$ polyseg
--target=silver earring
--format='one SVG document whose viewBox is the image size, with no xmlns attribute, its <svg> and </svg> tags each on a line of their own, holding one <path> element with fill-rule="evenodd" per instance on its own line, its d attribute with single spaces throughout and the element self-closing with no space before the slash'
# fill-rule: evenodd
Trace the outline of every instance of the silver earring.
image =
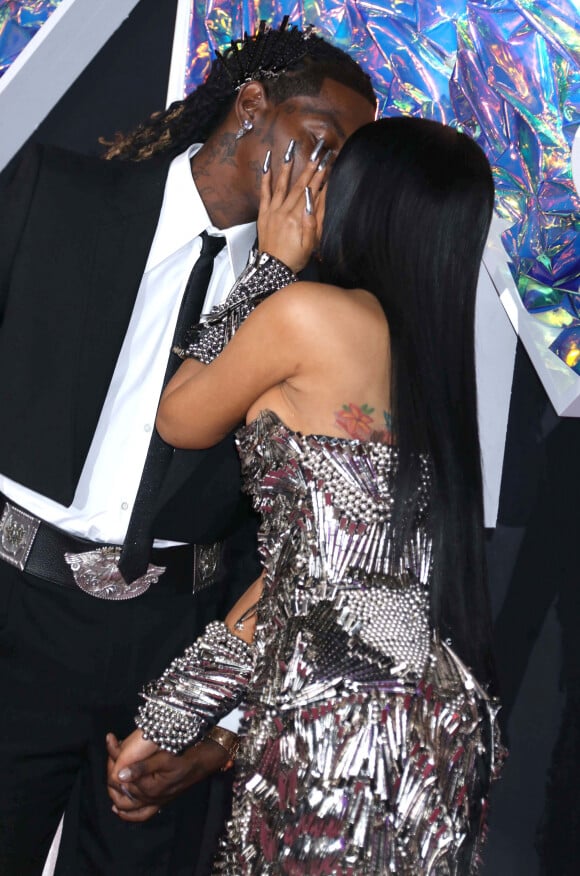
<svg viewBox="0 0 580 876">
<path fill-rule="evenodd" d="M 244 119 L 241 126 L 238 130 L 235 136 L 235 140 L 239 140 L 246 134 L 253 130 L 253 124 L 249 119 Z"/>
</svg>

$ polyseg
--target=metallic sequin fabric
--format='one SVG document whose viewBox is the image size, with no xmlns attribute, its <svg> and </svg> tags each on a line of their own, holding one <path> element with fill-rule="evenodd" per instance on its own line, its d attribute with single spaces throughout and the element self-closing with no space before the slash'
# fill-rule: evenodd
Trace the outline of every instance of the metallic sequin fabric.
<svg viewBox="0 0 580 876">
<path fill-rule="evenodd" d="M 391 557 L 388 535 L 397 450 L 390 445 L 291 432 L 273 412 L 263 412 L 251 425 L 238 430 L 237 440 L 247 489 L 262 517 L 260 548 L 266 573 L 256 632 L 257 664 L 247 695 L 246 734 L 238 758 L 233 813 L 212 872 L 232 876 L 328 874 L 334 876 L 455 876 L 477 873 L 488 787 L 500 754 L 495 719 L 497 708 L 453 652 L 430 628 L 428 607 L 432 562 L 428 530 L 430 478 L 428 461 L 423 458 L 420 501 L 402 561 Z"/>
<path fill-rule="evenodd" d="M 178 755 L 202 737 L 207 728 L 238 705 L 245 691 L 254 666 L 255 647 L 232 633 L 223 621 L 212 621 L 207 626 L 202 636 L 168 667 L 160 678 L 148 683 L 140 693 L 146 703 L 140 707 L 134 723 L 143 730 L 143 737 L 157 743 L 162 749 Z"/>
<path fill-rule="evenodd" d="M 192 327 L 187 334 L 182 346 L 175 346 L 172 351 L 181 358 L 193 358 L 207 365 L 211 363 L 223 350 L 240 326 L 259 303 L 276 291 L 298 281 L 297 276 L 282 262 L 268 253 L 261 253 L 254 249 L 251 254 L 248 264 L 237 280 L 223 303 L 213 307 L 209 314 L 202 315 L 200 322 Z"/>
</svg>

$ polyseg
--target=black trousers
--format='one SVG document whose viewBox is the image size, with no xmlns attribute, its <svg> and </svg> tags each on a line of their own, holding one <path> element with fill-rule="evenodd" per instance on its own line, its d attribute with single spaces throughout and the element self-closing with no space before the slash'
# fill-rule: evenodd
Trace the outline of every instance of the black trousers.
<svg viewBox="0 0 580 876">
<path fill-rule="evenodd" d="M 122 738 L 134 729 L 133 717 L 138 703 L 137 693 L 145 681 L 158 676 L 167 663 L 198 635 L 215 611 L 211 589 L 194 596 L 178 592 L 162 579 L 141 597 L 126 601 L 108 602 L 31 577 L 0 561 L 0 876 L 39 876 L 62 812 L 66 810 L 64 831 L 56 873 L 64 876 L 193 876 L 198 860 L 210 857 L 203 846 L 209 789 L 208 782 L 196 786 L 143 825 L 123 823 L 112 811 L 105 784 L 106 768 L 105 733 L 112 731 Z M 208 834 L 216 836 L 216 824 L 208 825 Z"/>
</svg>

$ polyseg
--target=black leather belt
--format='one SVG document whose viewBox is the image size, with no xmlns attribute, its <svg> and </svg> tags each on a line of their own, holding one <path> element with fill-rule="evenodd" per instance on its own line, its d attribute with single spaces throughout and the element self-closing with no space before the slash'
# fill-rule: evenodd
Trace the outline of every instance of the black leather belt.
<svg viewBox="0 0 580 876">
<path fill-rule="evenodd" d="M 29 574 L 68 588 L 80 588 L 91 595 L 110 600 L 125 600 L 138 596 L 154 584 L 164 587 L 163 577 L 168 571 L 166 587 L 181 592 L 196 592 L 215 583 L 221 545 L 217 543 L 208 545 L 188 545 L 152 549 L 149 570 L 145 575 L 130 584 L 125 583 L 117 568 L 121 547 L 112 545 L 101 544 L 75 537 L 35 517 L 0 494 L 0 559 Z"/>
</svg>

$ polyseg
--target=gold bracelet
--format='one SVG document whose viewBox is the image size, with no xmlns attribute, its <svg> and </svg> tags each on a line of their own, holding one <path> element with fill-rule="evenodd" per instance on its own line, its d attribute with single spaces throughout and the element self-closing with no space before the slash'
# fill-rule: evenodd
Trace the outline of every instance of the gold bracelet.
<svg viewBox="0 0 580 876">
<path fill-rule="evenodd" d="M 238 735 L 227 729 L 216 725 L 211 728 L 207 733 L 205 738 L 210 739 L 224 749 L 227 753 L 229 758 L 226 764 L 222 767 L 222 771 L 225 771 L 233 765 L 240 743 L 240 739 Z"/>
</svg>

